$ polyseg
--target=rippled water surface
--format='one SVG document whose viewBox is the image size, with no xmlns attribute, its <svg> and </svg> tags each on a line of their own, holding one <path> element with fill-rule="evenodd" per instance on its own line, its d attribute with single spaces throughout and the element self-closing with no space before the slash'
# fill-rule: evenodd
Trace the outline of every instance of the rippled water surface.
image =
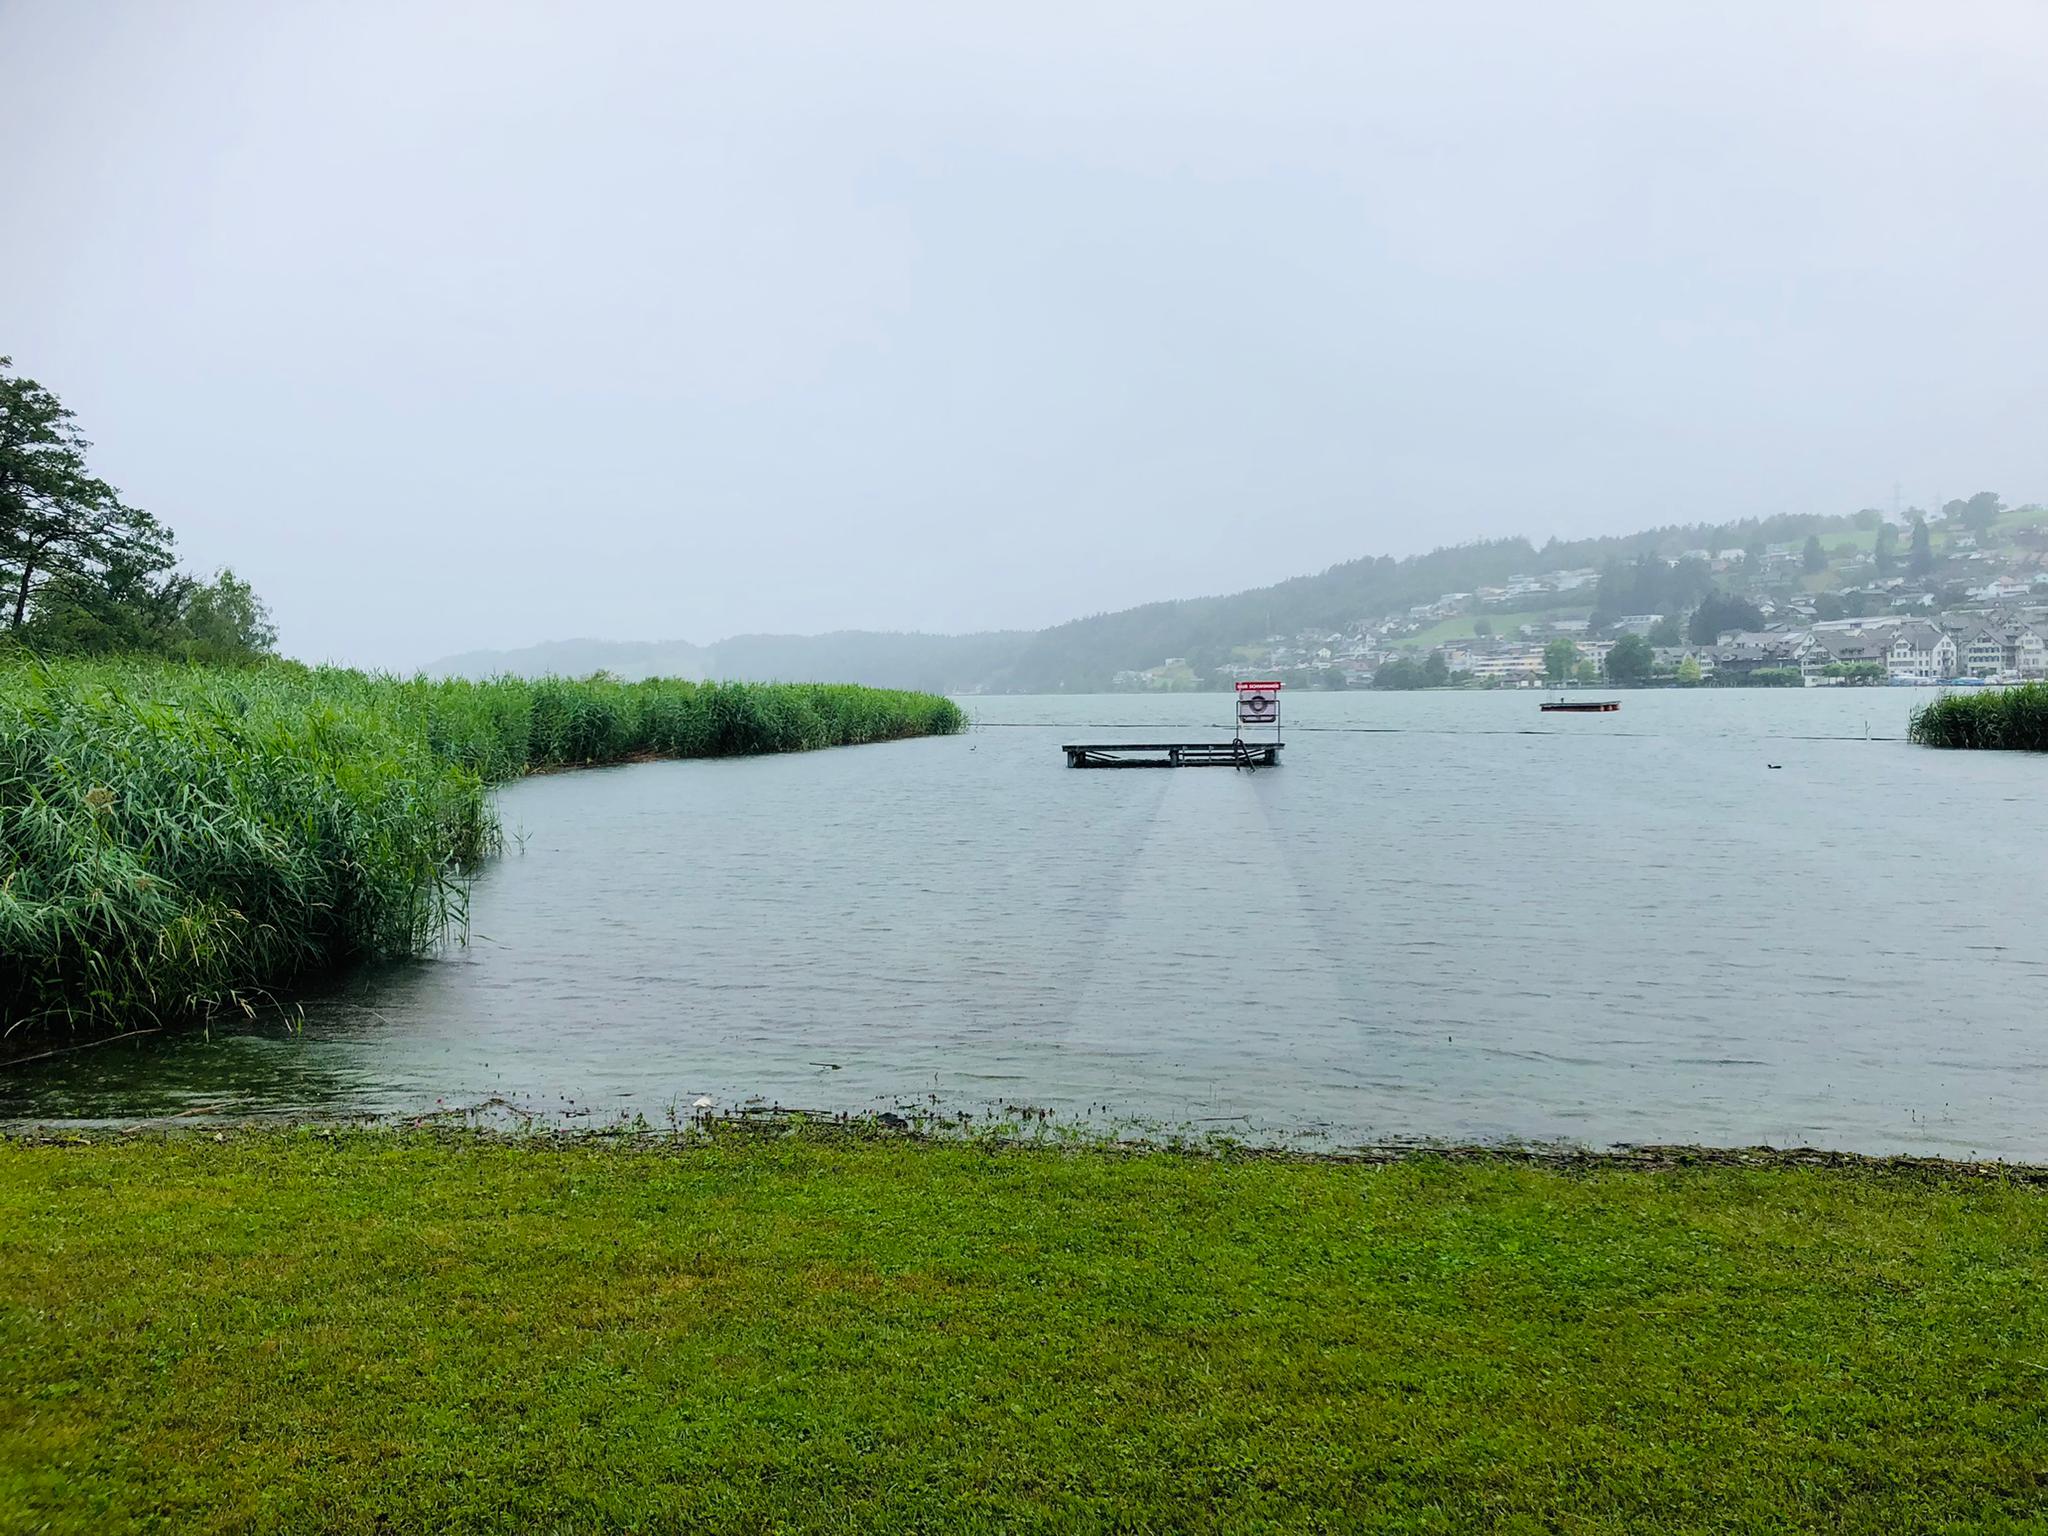
<svg viewBox="0 0 2048 1536">
<path fill-rule="evenodd" d="M 511 847 L 476 884 L 470 943 L 434 960 L 380 969 L 306 1004 L 304 1028 L 162 1039 L 15 1068 L 0 1079 L 0 1116 L 42 1119 L 293 1113 L 413 1113 L 496 1098 L 548 1116 L 666 1116 L 704 1096 L 840 1112 L 919 1106 L 1000 1114 L 1025 1106 L 1110 1125 L 1134 1121 L 1334 1144 L 1422 1137 L 1769 1143 L 2048 1159 L 2048 760 L 1914 749 L 1898 741 L 1915 690 L 1631 693 L 1617 716 L 1540 717 L 1531 694 L 1290 695 L 1287 764 L 1277 771 L 1077 772 L 1062 767 L 1063 740 L 1228 736 L 1220 696 L 976 699 L 973 735 L 776 759 L 647 765 L 530 779 L 501 794 Z"/>
</svg>

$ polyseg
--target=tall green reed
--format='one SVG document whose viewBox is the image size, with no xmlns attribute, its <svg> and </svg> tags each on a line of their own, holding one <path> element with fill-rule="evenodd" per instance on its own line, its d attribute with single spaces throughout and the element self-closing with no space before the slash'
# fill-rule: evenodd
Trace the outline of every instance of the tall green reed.
<svg viewBox="0 0 2048 1536">
<path fill-rule="evenodd" d="M 500 678 L 483 682 L 402 679 L 284 663 L 242 671 L 138 662 L 46 662 L 17 657 L 0 661 L 0 1019 L 6 1026 L 130 1026 L 247 1009 L 311 974 L 367 956 L 422 954 L 465 920 L 469 871 L 500 843 L 487 786 L 529 771 L 658 756 L 694 757 L 792 751 L 957 731 L 966 723 L 957 705 L 929 695 L 835 686 Z"/>
<path fill-rule="evenodd" d="M 2035 682 L 2015 686 L 1986 688 L 1966 693 L 1947 693 L 1911 714 L 1908 738 L 1919 744 L 1946 748 L 2048 751 L 2048 683 Z"/>
</svg>

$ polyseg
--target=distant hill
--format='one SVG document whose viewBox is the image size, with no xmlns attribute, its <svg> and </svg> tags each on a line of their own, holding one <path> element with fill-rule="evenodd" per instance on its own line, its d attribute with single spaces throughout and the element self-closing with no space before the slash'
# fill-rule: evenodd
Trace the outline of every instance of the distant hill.
<svg viewBox="0 0 2048 1536">
<path fill-rule="evenodd" d="M 509 673 L 521 676 L 586 676 L 606 670 L 630 681 L 657 675 L 699 679 L 709 676 L 708 649 L 684 641 L 625 642 L 580 638 L 546 642 L 515 650 L 470 652 L 441 659 L 425 669 L 435 677 L 481 678 Z"/>
<path fill-rule="evenodd" d="M 1517 575 L 1567 569 L 1601 568 L 1615 586 L 1636 561 L 1653 570 L 1684 551 L 1738 549 L 1854 528 L 1852 517 L 1792 513 L 1761 520 L 1654 528 L 1628 535 L 1535 544 L 1520 537 L 1448 547 L 1410 558 L 1366 557 L 1263 588 L 1229 594 L 1158 602 L 1077 619 L 1037 632 L 994 632 L 956 636 L 849 631 L 813 636 L 743 635 L 702 647 L 683 642 L 564 641 L 508 652 L 480 652 L 447 659 L 429 669 L 437 674 L 475 676 L 497 672 L 586 674 L 602 668 L 630 678 L 660 674 L 761 680 L 832 680 L 950 692 L 1094 692 L 1109 689 L 1118 671 L 1145 669 L 1179 656 L 1205 675 L 1228 663 L 1234 647 L 1317 629 L 1335 631 L 1434 601 L 1445 594 L 1504 584 Z M 1876 512 L 1865 512 L 1866 527 L 1875 527 Z"/>
<path fill-rule="evenodd" d="M 686 641 L 628 642 L 580 639 L 551 642 L 515 650 L 471 652 L 441 660 L 427 669 L 431 675 L 477 678 L 498 674 L 583 676 L 605 670 L 628 680 L 652 676 L 770 681 L 832 681 L 950 693 L 971 692 L 1008 667 L 1031 636 L 1024 632 L 994 632 L 961 636 L 845 631 L 813 636 L 740 635 L 704 647 Z"/>
</svg>

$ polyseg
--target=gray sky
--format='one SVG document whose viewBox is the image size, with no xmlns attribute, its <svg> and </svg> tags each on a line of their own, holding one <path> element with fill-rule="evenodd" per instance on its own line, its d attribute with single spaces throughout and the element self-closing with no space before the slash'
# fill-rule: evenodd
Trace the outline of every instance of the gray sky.
<svg viewBox="0 0 2048 1536">
<path fill-rule="evenodd" d="M 1032 626 L 1144 600 L 1253 585 L 1348 558 L 1496 534 L 1624 531 L 1649 523 L 1886 504 L 1993 488 L 2022 499 L 2048 493 L 2048 5 L 1940 0 L 1662 4 L 706 4 L 223 4 L 0 0 L 1 348 L 80 411 L 103 473 L 176 528 L 192 565 L 235 564 L 269 598 L 292 653 L 394 666 L 556 636 L 714 639 L 734 631 Z"/>
</svg>

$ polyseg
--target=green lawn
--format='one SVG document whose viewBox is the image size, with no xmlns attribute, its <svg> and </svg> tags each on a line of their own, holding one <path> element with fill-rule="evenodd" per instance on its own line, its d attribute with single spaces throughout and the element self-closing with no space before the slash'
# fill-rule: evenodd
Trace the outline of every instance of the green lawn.
<svg viewBox="0 0 2048 1536">
<path fill-rule="evenodd" d="M 1497 636 L 1510 640 L 1517 639 L 1517 631 L 1523 624 L 1543 624 L 1564 619 L 1584 619 L 1591 613 L 1590 607 L 1580 606 L 1543 610 L 1475 614 L 1443 620 L 1411 636 L 1404 637 L 1392 643 L 1398 646 L 1432 648 L 1456 641 L 1474 639 L 1476 623 L 1483 619 L 1491 623 Z"/>
<path fill-rule="evenodd" d="M 1496 1160 L 1369 1166 L 822 1138 L 738 1139 L 680 1150 L 289 1131 L 0 1149 L 0 1523 L 16 1531 L 883 1530 L 1902 1531 L 2038 1529 L 2048 1496 L 2048 1193 L 2013 1178 L 1848 1169 L 1569 1170 Z"/>
</svg>

